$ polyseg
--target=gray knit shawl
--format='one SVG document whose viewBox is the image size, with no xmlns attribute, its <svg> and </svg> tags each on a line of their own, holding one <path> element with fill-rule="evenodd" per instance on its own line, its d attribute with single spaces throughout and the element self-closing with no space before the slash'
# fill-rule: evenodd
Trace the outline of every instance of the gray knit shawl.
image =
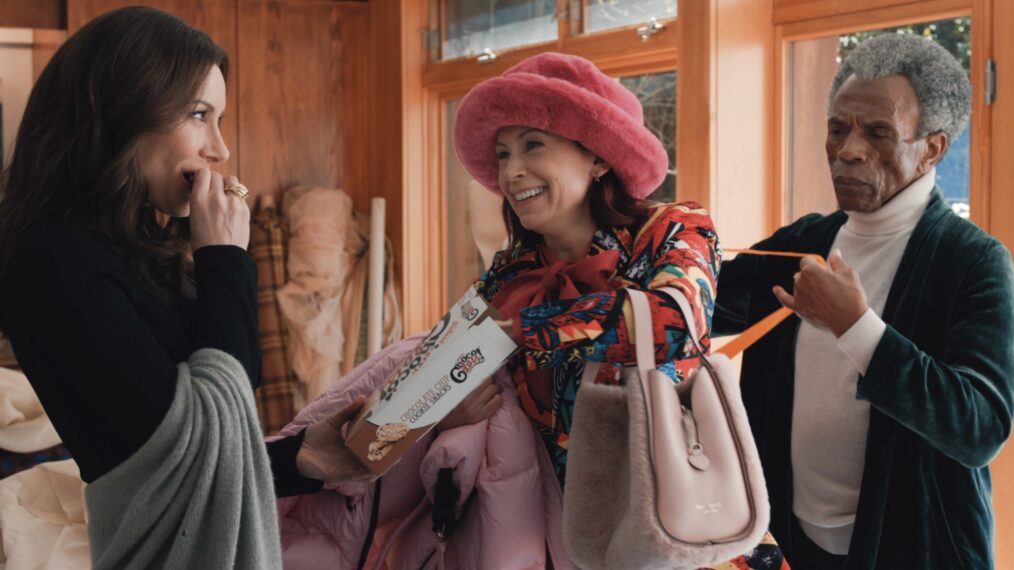
<svg viewBox="0 0 1014 570">
<path fill-rule="evenodd" d="M 271 470 L 261 435 L 252 392 L 245 371 L 235 358 L 219 350 L 201 349 L 179 366 L 175 397 L 168 412 L 152 437 L 130 458 L 86 487 L 85 494 L 94 569 L 157 568 L 273 569 L 282 567 L 280 542 Z"/>
</svg>

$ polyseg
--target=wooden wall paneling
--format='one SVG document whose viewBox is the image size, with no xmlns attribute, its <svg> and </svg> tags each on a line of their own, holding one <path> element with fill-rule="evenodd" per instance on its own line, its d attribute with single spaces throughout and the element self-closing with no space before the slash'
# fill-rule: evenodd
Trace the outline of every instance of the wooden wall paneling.
<svg viewBox="0 0 1014 570">
<path fill-rule="evenodd" d="M 66 0 L 1 0 L 0 5 L 0 27 L 43 29 L 65 29 L 67 25 L 67 19 Z"/>
<path fill-rule="evenodd" d="M 787 23 L 783 26 L 783 35 L 793 40 L 807 39 L 850 32 L 888 28 L 931 19 L 940 19 L 969 14 L 974 0 L 922 0 L 917 2 L 881 7 L 861 12 L 848 12 L 802 21 Z"/>
<path fill-rule="evenodd" d="M 351 196 L 356 207 L 363 212 L 369 212 L 370 200 L 373 195 L 372 181 L 369 172 L 371 131 L 369 117 L 370 112 L 371 48 L 369 37 L 371 23 L 369 5 L 364 2 L 342 2 L 340 13 L 343 44 L 341 66 L 341 78 L 338 84 L 318 84 L 317 89 L 341 89 L 343 96 L 342 117 L 339 125 L 344 133 L 341 148 L 343 159 L 342 184 L 345 191 Z M 388 218 L 391 213 L 389 204 L 386 209 Z"/>
<path fill-rule="evenodd" d="M 396 266 L 401 287 L 405 334 L 409 335 L 429 328 L 445 312 L 442 235 L 441 142 L 426 137 L 439 129 L 439 96 L 424 87 L 423 74 L 429 55 L 423 46 L 420 31 L 428 28 L 428 7 L 426 2 L 394 0 L 371 0 L 371 44 L 373 48 L 373 94 L 371 98 L 372 176 L 376 194 L 388 199 L 388 232 L 394 242 Z"/>
<path fill-rule="evenodd" d="M 359 3 L 294 1 L 238 0 L 239 57 L 239 169 L 246 184 L 261 191 L 277 193 L 294 185 L 311 185 L 347 189 L 360 209 L 369 210 L 364 167 L 348 165 L 346 131 L 365 135 L 366 107 L 361 98 L 367 96 L 364 60 L 369 57 L 364 39 L 368 31 L 368 7 Z M 350 171 L 356 173 L 347 181 L 343 175 Z M 353 156 L 366 157 L 358 151 Z"/>
<path fill-rule="evenodd" d="M 730 247 L 748 245 L 768 235 L 770 217 L 771 174 L 776 156 L 770 145 L 770 133 L 774 125 L 770 114 L 773 70 L 773 26 L 770 20 L 771 0 L 722 0 L 717 6 L 716 69 L 716 106 L 714 112 L 716 120 L 714 200 L 711 209 L 721 240 Z M 680 180 L 680 193 L 685 187 Z"/>
<path fill-rule="evenodd" d="M 34 29 L 33 34 L 32 57 L 33 77 L 33 81 L 37 80 L 42 71 L 60 46 L 66 38 L 67 34 L 65 30 L 53 29 Z"/>
<path fill-rule="evenodd" d="M 992 185 L 990 172 L 993 106 L 985 103 L 985 68 L 987 59 L 992 58 L 993 28 L 990 16 L 992 0 L 973 0 L 971 15 L 971 46 L 970 77 L 973 98 L 971 115 L 968 126 L 971 136 L 969 152 L 970 185 L 969 194 L 970 219 L 987 231 L 991 231 L 990 198 Z"/>
<path fill-rule="evenodd" d="M 208 33 L 212 39 L 226 50 L 230 57 L 226 116 L 222 125 L 223 137 L 231 152 L 230 160 L 216 166 L 215 170 L 224 173 L 237 175 L 245 180 L 244 173 L 240 171 L 238 127 L 239 122 L 239 79 L 236 0 L 66 0 L 68 33 L 72 34 L 90 20 L 103 13 L 126 6 L 141 4 L 168 12 L 182 19 L 190 25 Z M 248 185 L 254 193 L 259 190 L 260 185 L 255 182 Z"/>
<path fill-rule="evenodd" d="M 993 0 L 992 5 L 992 54 L 997 66 L 997 98 L 991 109 L 992 137 L 991 144 L 989 218 L 991 232 L 1003 242 L 1009 250 L 1014 250 L 1014 162 L 1011 158 L 1011 151 L 1014 147 L 1014 3 L 1007 0 Z M 1008 440 L 1004 449 L 991 466 L 996 522 L 996 569 L 1014 569 L 1014 440 Z M 973 39 L 977 32 L 973 20 Z"/>
<path fill-rule="evenodd" d="M 877 8 L 907 4 L 918 4 L 926 0 L 774 0 L 773 21 L 777 24 L 786 23 L 829 16 L 863 11 Z"/>
<path fill-rule="evenodd" d="M 992 141 L 990 219 L 991 230 L 1010 250 L 1014 251 L 1014 162 L 1011 158 L 1011 151 L 1014 147 L 1014 2 L 1000 0 L 993 3 L 993 58 L 997 68 L 996 100 L 992 106 Z M 1012 522 L 1014 524 L 1014 504 L 1011 504 Z M 1014 471 L 1011 472 L 1011 480 L 1014 487 Z M 1014 545 L 1012 545 L 1012 556 L 1014 556 Z"/>
<path fill-rule="evenodd" d="M 772 161 L 771 186 L 769 190 L 768 235 L 786 223 L 789 209 L 788 196 L 788 170 L 790 161 L 788 157 L 788 116 L 791 108 L 788 102 L 786 94 L 789 88 L 788 77 L 792 67 L 788 65 L 789 45 L 783 34 L 784 26 L 774 26 L 773 40 L 772 85 L 773 100 L 771 118 L 772 122 L 770 131 L 771 141 L 771 148 L 775 155 Z"/>
<path fill-rule="evenodd" d="M 441 269 L 457 261 L 446 259 L 447 249 L 444 244 L 446 221 L 444 170 L 444 145 L 423 135 L 437 133 L 443 137 L 446 131 L 441 99 L 436 93 L 413 86 L 406 86 L 406 96 L 418 102 L 414 107 L 422 112 L 406 118 L 404 126 L 406 166 L 404 187 L 405 203 L 404 219 L 408 235 L 406 246 L 414 248 L 416 252 L 407 251 L 406 255 L 417 269 L 406 273 L 407 287 L 421 286 L 421 311 L 416 311 L 416 332 L 428 329 L 448 310 L 446 273 Z M 421 148 L 422 152 L 411 152 L 410 146 Z"/>
<path fill-rule="evenodd" d="M 369 36 L 371 63 L 371 72 L 368 85 L 369 100 L 370 135 L 365 144 L 370 153 L 369 176 L 372 196 L 386 198 L 387 232 L 393 244 L 396 269 L 400 276 L 404 276 L 403 209 L 402 182 L 403 163 L 402 146 L 402 87 L 401 83 L 402 49 L 400 2 L 396 0 L 377 0 L 370 3 L 370 21 Z M 404 279 L 401 280 L 403 290 L 402 309 L 406 309 Z"/>
<path fill-rule="evenodd" d="M 717 0 L 701 0 L 681 3 L 677 24 L 678 48 L 681 62 L 677 77 L 677 108 L 676 161 L 678 177 L 677 197 L 679 201 L 693 200 L 708 208 L 712 205 L 716 160 L 716 136 L 715 132 L 716 108 Z"/>
<path fill-rule="evenodd" d="M 369 79 L 369 102 L 370 136 L 367 142 L 369 153 L 369 177 L 372 196 L 386 198 L 386 231 L 392 242 L 396 270 L 402 293 L 401 304 L 403 318 L 407 325 L 409 309 L 414 306 L 411 301 L 414 291 L 409 291 L 408 282 L 405 278 L 405 266 L 404 199 L 402 189 L 404 163 L 407 158 L 402 155 L 402 95 L 401 74 L 402 64 L 401 9 L 397 0 L 378 0 L 370 3 L 370 39 L 371 71 Z"/>
<path fill-rule="evenodd" d="M 710 0 L 682 4 L 678 22 L 679 62 L 677 89 L 677 143 L 678 199 L 697 201 L 710 210 L 722 240 L 728 246 L 746 246 L 764 237 L 773 230 L 772 221 L 779 217 L 780 203 L 773 200 L 773 164 L 778 155 L 771 146 L 772 132 L 780 123 L 771 117 L 771 100 L 777 72 L 774 65 L 774 27 L 770 20 L 771 0 Z"/>
</svg>

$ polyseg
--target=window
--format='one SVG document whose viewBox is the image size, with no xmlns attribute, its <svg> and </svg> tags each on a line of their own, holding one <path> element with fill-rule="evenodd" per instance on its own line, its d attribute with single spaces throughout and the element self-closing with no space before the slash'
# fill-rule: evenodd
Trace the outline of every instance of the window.
<svg viewBox="0 0 1014 570">
<path fill-rule="evenodd" d="M 823 145 L 826 135 L 826 108 L 829 85 L 842 60 L 863 40 L 882 33 L 916 34 L 941 44 L 969 71 L 971 58 L 971 20 L 968 16 L 885 29 L 850 33 L 792 42 L 790 48 L 791 83 L 788 91 L 790 115 L 788 150 L 788 219 L 792 220 L 811 212 L 827 213 L 837 209 Z M 951 143 L 946 155 L 937 166 L 937 184 L 954 211 L 966 218 L 970 215 L 970 126 Z"/>
<path fill-rule="evenodd" d="M 625 77 L 620 80 L 622 84 L 638 96 L 644 110 L 645 124 L 662 142 L 669 157 L 669 167 L 667 176 L 660 187 L 649 198 L 661 202 L 671 202 L 676 200 L 676 168 L 675 164 L 676 150 L 676 71 L 670 72 Z"/>
<path fill-rule="evenodd" d="M 501 216 L 502 198 L 480 187 L 458 162 L 451 140 L 458 101 L 471 87 L 530 56 L 550 50 L 586 57 L 637 95 L 645 108 L 645 125 L 661 139 L 669 156 L 669 173 L 652 199 L 670 201 L 677 197 L 677 171 L 675 162 L 677 65 L 676 0 L 431 0 L 429 7 L 429 61 L 422 71 L 422 108 L 421 139 L 426 142 L 417 154 L 426 165 L 433 165 L 424 179 L 426 210 L 438 213 L 441 221 L 426 228 L 426 237 L 407 247 L 427 266 L 439 270 L 439 290 L 420 293 L 427 301 L 423 323 L 435 318 L 486 270 L 494 253 L 506 244 L 506 230 Z M 662 25 L 651 33 L 639 33 L 637 28 L 654 16 Z M 425 248 L 426 243 L 440 244 L 439 248 Z"/>
<path fill-rule="evenodd" d="M 481 54 L 486 50 L 499 51 L 505 49 L 553 41 L 557 38 L 558 28 L 556 20 L 556 0 L 446 0 L 441 3 L 442 9 L 441 59 L 450 59 Z"/>
<path fill-rule="evenodd" d="M 585 12 L 586 32 L 596 32 L 613 28 L 646 23 L 652 18 L 659 20 L 677 17 L 677 0 L 585 0 Z"/>
</svg>

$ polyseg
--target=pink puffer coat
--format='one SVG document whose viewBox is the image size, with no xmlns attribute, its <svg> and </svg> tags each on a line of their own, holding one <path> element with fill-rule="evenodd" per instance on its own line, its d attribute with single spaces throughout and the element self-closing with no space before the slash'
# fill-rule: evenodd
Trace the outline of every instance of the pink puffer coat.
<svg viewBox="0 0 1014 570">
<path fill-rule="evenodd" d="M 562 494 L 544 447 L 520 407 L 509 375 L 499 371 L 494 378 L 504 387 L 502 408 L 487 421 L 424 437 L 382 480 L 379 508 L 366 568 L 408 569 L 431 568 L 544 569 L 548 550 L 556 569 L 574 568 L 562 544 Z M 340 568 L 356 569 L 370 533 L 376 484 L 348 483 L 315 494 L 278 499 L 284 565 L 288 569 Z M 392 344 L 356 368 L 334 388 L 306 408 L 278 434 L 282 437 L 291 435 L 347 406 L 359 395 L 369 396 L 420 340 L 419 336 Z M 444 468 L 454 468 L 454 481 L 460 491 L 459 510 L 472 493 L 476 494 L 451 538 L 442 545 L 432 530 L 431 508 L 438 472 Z"/>
</svg>

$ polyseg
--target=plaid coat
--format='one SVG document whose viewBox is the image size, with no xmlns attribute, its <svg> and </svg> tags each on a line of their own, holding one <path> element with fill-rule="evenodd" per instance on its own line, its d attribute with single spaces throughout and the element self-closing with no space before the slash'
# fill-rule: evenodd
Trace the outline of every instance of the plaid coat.
<svg viewBox="0 0 1014 570">
<path fill-rule="evenodd" d="M 286 230 L 282 217 L 276 210 L 271 195 L 260 196 L 259 206 L 252 217 L 249 252 L 258 269 L 258 311 L 261 358 L 261 383 L 255 395 L 263 433 L 269 435 L 277 432 L 296 415 L 295 400 L 299 382 L 289 364 L 287 331 L 282 319 L 276 293 L 286 280 L 286 263 L 285 254 Z"/>
</svg>

